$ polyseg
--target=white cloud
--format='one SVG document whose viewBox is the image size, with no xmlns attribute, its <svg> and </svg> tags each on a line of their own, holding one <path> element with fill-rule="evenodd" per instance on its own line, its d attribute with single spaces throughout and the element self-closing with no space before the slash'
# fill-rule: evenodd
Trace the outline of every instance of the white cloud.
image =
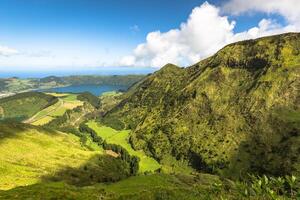
<svg viewBox="0 0 300 200">
<path fill-rule="evenodd" d="M 291 24 L 300 24 L 300 1 L 298 0 L 229 0 L 223 7 L 223 8 L 225 12 L 229 12 L 237 15 L 242 13 L 249 12 L 257 11 L 266 13 L 271 14 L 279 14 L 284 17 Z"/>
<path fill-rule="evenodd" d="M 249 1 L 232 0 L 222 8 L 227 11 L 231 11 L 236 14 L 253 9 L 252 7 L 246 7 L 246 4 L 240 2 L 257 2 L 250 5 L 255 5 L 266 4 L 266 9 L 260 11 L 265 12 L 282 14 L 290 22 L 287 26 L 283 26 L 270 19 L 262 19 L 257 26 L 240 33 L 234 33 L 235 21 L 229 21 L 228 16 L 221 16 L 221 9 L 206 2 L 201 5 L 201 6 L 194 8 L 187 21 L 181 24 L 179 29 L 173 29 L 163 33 L 159 31 L 150 32 L 146 38 L 146 42 L 138 45 L 134 50 L 132 55 L 124 57 L 120 60 L 120 65 L 125 66 L 144 66 L 161 67 L 169 62 L 184 66 L 192 64 L 206 57 L 211 55 L 221 48 L 226 44 L 242 40 L 249 39 L 286 32 L 299 30 L 300 25 L 296 24 L 300 10 L 300 5 L 295 9 L 294 7 L 292 13 L 284 15 L 282 13 L 288 12 L 289 5 L 292 0 L 264 1 L 267 2 L 278 2 L 276 3 L 270 3 L 269 8 L 267 3 L 259 3 L 255 0 Z M 281 6 L 284 5 L 280 2 L 286 2 L 285 9 L 279 9 L 279 2 Z M 241 7 L 236 10 L 234 10 L 234 3 Z M 300 0 L 294 0 L 295 5 L 299 5 Z M 299 11 L 298 13 L 294 12 L 295 10 Z"/>
<path fill-rule="evenodd" d="M 300 29 L 295 26 L 291 25 L 286 26 L 282 26 L 276 23 L 277 22 L 271 19 L 262 19 L 259 23 L 257 27 L 250 28 L 249 30 L 243 32 L 237 33 L 232 37 L 231 42 L 234 42 L 248 39 L 252 39 L 260 37 L 273 35 L 288 32 L 293 32 L 298 30 Z"/>
<path fill-rule="evenodd" d="M 120 62 L 121 65 L 149 66 L 160 67 L 169 62 L 180 64 L 189 64 L 197 61 L 201 58 L 211 54 L 228 42 L 233 35 L 233 30 L 235 22 L 229 22 L 227 18 L 219 15 L 220 9 L 207 3 L 205 3 L 198 7 L 194 8 L 186 23 L 182 23 L 179 29 L 174 29 L 164 33 L 157 31 L 149 33 L 146 38 L 146 42 L 137 46 L 134 50 L 133 55 L 122 58 Z"/>
<path fill-rule="evenodd" d="M 9 56 L 18 54 L 19 52 L 15 49 L 4 46 L 0 46 L 0 56 Z"/>
</svg>

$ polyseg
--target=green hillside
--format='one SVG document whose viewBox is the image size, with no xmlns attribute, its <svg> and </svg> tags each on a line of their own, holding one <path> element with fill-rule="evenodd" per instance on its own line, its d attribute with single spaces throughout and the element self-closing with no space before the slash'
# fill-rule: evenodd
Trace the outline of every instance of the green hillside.
<svg viewBox="0 0 300 200">
<path fill-rule="evenodd" d="M 91 151 L 81 145 L 79 138 L 74 135 L 35 127 L 30 125 L 14 123 L 0 123 L 0 147 L 1 151 L 0 158 L 0 190 L 5 190 L 21 186 L 31 185 L 36 183 L 54 181 L 63 181 L 70 184 L 79 186 L 90 185 L 100 182 L 107 182 L 116 181 L 128 177 L 130 174 L 128 164 L 120 159 L 109 156 L 103 153 L 102 149 L 95 151 Z"/>
<path fill-rule="evenodd" d="M 56 103 L 57 103 L 58 99 L 56 97 L 42 93 L 36 92 L 24 92 L 26 93 L 21 93 L 16 95 L 0 99 L 0 120 L 9 119 L 20 121 L 27 119 L 31 117 L 38 112 L 43 109 L 47 107 Z"/>
<path fill-rule="evenodd" d="M 178 160 L 188 160 L 193 167 L 200 170 L 232 176 L 240 176 L 249 173 L 276 175 L 282 175 L 294 173 L 300 173 L 300 114 L 300 33 L 295 33 L 286 34 L 245 41 L 228 45 L 212 56 L 190 67 L 182 68 L 169 64 L 132 87 L 119 104 L 106 114 L 102 122 L 117 129 L 128 128 L 133 130 L 130 141 L 136 150 L 141 149 L 153 156 L 158 160 L 163 160 L 166 155 L 171 155 Z"/>
<path fill-rule="evenodd" d="M 54 104 L 43 109 L 30 118 L 24 121 L 26 123 L 30 123 L 34 125 L 43 125 L 47 124 L 60 117 L 64 115 L 68 110 L 69 113 L 72 109 L 80 107 L 84 104 L 82 101 L 76 100 L 78 95 L 74 94 L 68 94 L 58 93 L 60 94 L 54 93 L 48 93 L 48 95 L 51 95 L 57 97 L 58 101 Z"/>
</svg>

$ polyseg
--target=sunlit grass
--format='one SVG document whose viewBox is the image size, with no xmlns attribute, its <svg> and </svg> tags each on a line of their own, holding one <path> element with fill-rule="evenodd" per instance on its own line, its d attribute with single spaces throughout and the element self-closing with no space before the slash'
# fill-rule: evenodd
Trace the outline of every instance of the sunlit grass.
<svg viewBox="0 0 300 200">
<path fill-rule="evenodd" d="M 67 110 L 71 110 L 79 106 L 80 106 L 84 105 L 82 101 L 77 100 L 77 95 L 75 94 L 66 94 L 52 93 L 48 93 L 48 94 L 59 97 L 59 101 L 55 104 L 44 109 L 39 112 L 29 120 L 27 121 L 30 123 L 34 125 L 43 125 L 48 123 L 57 117 L 62 116 Z"/>
<path fill-rule="evenodd" d="M 105 126 L 103 126 L 94 121 L 91 121 L 86 124 L 91 128 L 94 129 L 100 137 L 108 143 L 120 145 L 128 151 L 130 155 L 138 156 L 140 159 L 139 167 L 140 167 L 139 171 L 142 172 L 150 171 L 154 171 L 159 168 L 160 168 L 160 166 L 158 162 L 152 158 L 148 156 L 142 151 L 138 151 L 134 150 L 128 142 L 130 132 L 131 131 L 127 130 L 118 131 L 109 127 Z"/>
<path fill-rule="evenodd" d="M 52 175 L 65 167 L 78 167 L 88 161 L 94 155 L 102 153 L 102 150 L 94 151 L 89 151 L 80 144 L 79 138 L 73 135 L 59 132 L 55 133 L 51 133 L 44 131 L 40 131 L 33 129 L 27 129 L 21 132 L 17 133 L 17 135 L 5 138 L 1 138 L 0 143 L 1 154 L 0 155 L 0 189 L 8 189 L 20 186 L 28 185 L 40 182 L 40 178 L 43 176 L 47 176 Z M 19 130 L 10 130 L 13 132 Z"/>
</svg>

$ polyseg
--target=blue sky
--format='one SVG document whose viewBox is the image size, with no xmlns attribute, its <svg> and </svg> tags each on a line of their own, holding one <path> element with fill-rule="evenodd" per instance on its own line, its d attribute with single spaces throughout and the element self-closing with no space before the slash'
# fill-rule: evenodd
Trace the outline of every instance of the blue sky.
<svg viewBox="0 0 300 200">
<path fill-rule="evenodd" d="M 200 46 L 190 50 L 186 50 L 187 43 L 177 45 L 175 54 L 164 55 L 160 52 L 167 52 L 157 45 L 158 52 L 153 51 L 153 41 L 146 39 L 150 32 L 160 31 L 160 34 L 154 37 L 166 45 L 162 48 L 173 49 L 167 45 L 171 42 L 167 39 L 169 31 L 173 29 L 182 32 L 186 32 L 179 26 L 183 23 L 188 24 L 188 20 L 191 15 L 193 9 L 199 8 L 197 16 L 204 16 L 200 13 L 216 12 L 219 18 L 226 16 L 229 25 L 235 20 L 234 27 L 229 28 L 230 34 L 234 34 L 246 31 L 257 26 L 262 19 L 266 19 L 277 25 L 266 29 L 282 29 L 290 23 L 289 18 L 275 8 L 273 13 L 266 9 L 261 9 L 241 5 L 239 10 L 234 10 L 230 4 L 236 4 L 235 0 L 214 0 L 208 1 L 209 5 L 204 5 L 206 1 L 198 0 L 153 0 L 149 1 L 137 0 L 0 0 L 0 70 L 52 70 L 64 68 L 69 69 L 93 69 L 104 67 L 127 65 L 125 66 L 161 67 L 161 60 L 172 61 L 177 64 L 189 64 L 193 61 L 209 55 L 213 52 L 204 52 L 199 40 Z M 226 39 L 226 41 L 218 42 L 211 51 L 215 51 L 227 42 L 235 41 L 239 39 Z M 144 44 L 141 50 L 137 48 L 140 44 Z M 209 11 L 209 7 L 219 9 Z M 205 38 L 205 33 L 198 36 Z M 181 38 L 188 34 L 180 34 Z M 227 35 L 218 37 L 227 38 Z M 182 49 L 185 53 L 178 52 Z M 187 30 L 193 31 L 193 27 Z M 254 37 L 261 35 L 257 33 Z M 243 36 L 247 38 L 251 36 Z"/>
</svg>

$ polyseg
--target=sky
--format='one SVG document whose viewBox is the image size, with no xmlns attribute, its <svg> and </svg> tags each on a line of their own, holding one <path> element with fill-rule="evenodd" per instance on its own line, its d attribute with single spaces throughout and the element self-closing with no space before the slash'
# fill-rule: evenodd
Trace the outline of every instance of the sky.
<svg viewBox="0 0 300 200">
<path fill-rule="evenodd" d="M 182 66 L 187 66 L 211 55 L 227 44 L 238 41 L 287 32 L 296 32 L 300 30 L 300 0 L 294 0 L 153 0 L 149 1 L 135 0 L 0 0 L 0 71 L 5 71 L 94 70 L 117 67 L 142 68 L 148 67 L 159 68 L 168 63 L 172 63 Z"/>
</svg>

